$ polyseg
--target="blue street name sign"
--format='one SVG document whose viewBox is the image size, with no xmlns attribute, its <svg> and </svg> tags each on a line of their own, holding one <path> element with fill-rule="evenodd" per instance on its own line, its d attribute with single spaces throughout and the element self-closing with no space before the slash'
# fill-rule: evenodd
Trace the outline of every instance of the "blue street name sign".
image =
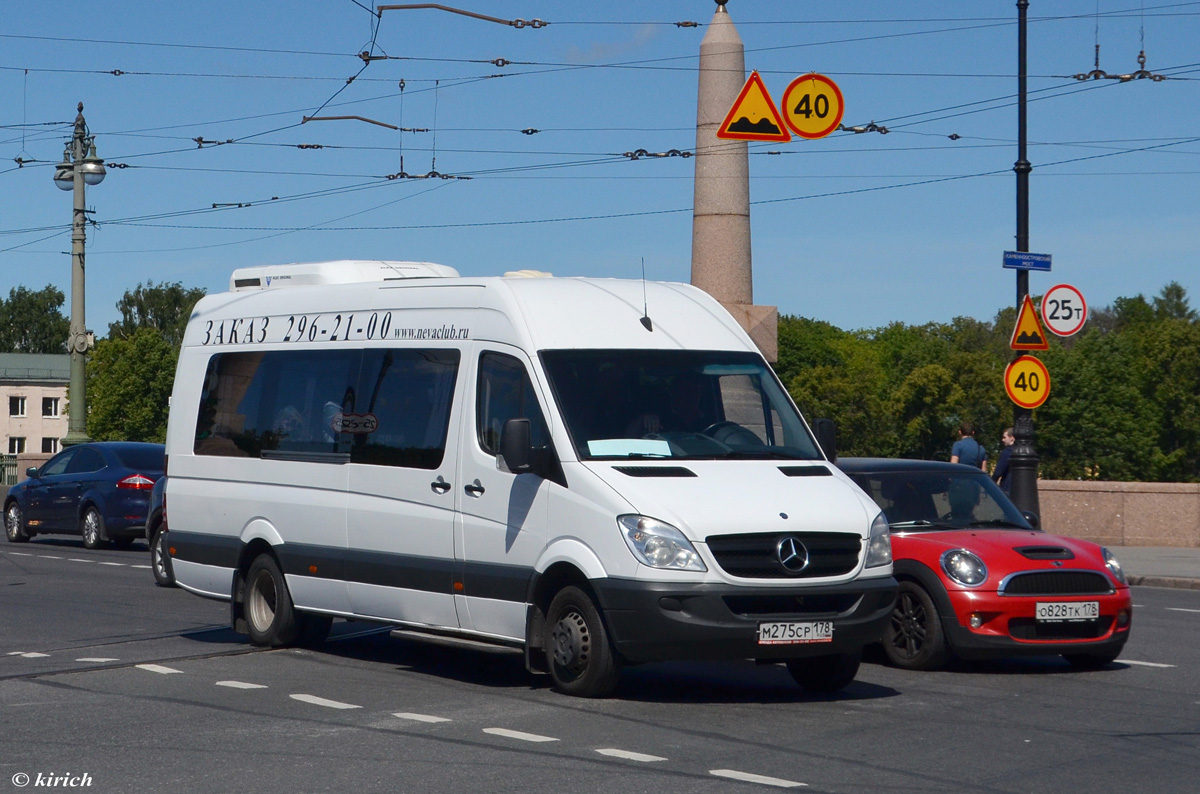
<svg viewBox="0 0 1200 794">
<path fill-rule="evenodd" d="M 1034 253 L 1005 251 L 1003 255 L 1003 267 L 1011 269 L 1032 270 L 1049 272 L 1051 268 L 1051 255 Z"/>
</svg>

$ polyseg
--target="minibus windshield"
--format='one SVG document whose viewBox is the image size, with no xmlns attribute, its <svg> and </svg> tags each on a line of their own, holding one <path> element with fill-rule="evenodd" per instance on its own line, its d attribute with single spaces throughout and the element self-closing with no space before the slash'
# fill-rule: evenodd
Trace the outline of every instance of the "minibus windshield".
<svg viewBox="0 0 1200 794">
<path fill-rule="evenodd" d="M 540 357 L 579 459 L 753 459 L 818 460 L 824 458 L 805 424 L 761 356 L 751 353 L 723 351 L 621 350 L 546 350 Z"/>
</svg>

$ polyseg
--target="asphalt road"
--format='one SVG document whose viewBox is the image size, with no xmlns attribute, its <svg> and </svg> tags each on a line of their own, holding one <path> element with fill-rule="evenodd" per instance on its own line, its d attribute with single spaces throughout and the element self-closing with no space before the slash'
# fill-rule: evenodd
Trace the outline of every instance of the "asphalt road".
<svg viewBox="0 0 1200 794">
<path fill-rule="evenodd" d="M 88 551 L 77 541 L 38 539 L 26 545 L 0 545 L 0 792 L 84 787 L 99 792 L 504 792 L 760 792 L 788 786 L 816 792 L 1195 792 L 1200 774 L 1200 591 L 1134 588 L 1135 630 L 1121 660 L 1102 671 L 1078 672 L 1054 658 L 967 665 L 936 673 L 911 673 L 864 663 L 857 681 L 836 697 L 807 697 L 781 667 L 748 664 L 667 664 L 628 669 L 614 698 L 598 701 L 574 700 L 551 691 L 546 679 L 527 675 L 517 654 L 439 647 L 396 637 L 369 623 L 336 623 L 333 638 L 318 650 L 260 651 L 226 629 L 228 605 L 154 586 L 145 549 Z"/>
</svg>

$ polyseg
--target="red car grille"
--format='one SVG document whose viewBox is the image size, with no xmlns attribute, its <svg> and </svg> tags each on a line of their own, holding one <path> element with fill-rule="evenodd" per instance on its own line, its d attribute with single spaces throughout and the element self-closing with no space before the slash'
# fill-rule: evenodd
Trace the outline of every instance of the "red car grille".
<svg viewBox="0 0 1200 794">
<path fill-rule="evenodd" d="M 1104 574 L 1088 571 L 1063 570 L 1022 573 L 1010 576 L 1000 589 L 1000 595 L 1019 596 L 1107 595 L 1115 591 L 1110 581 Z"/>
<path fill-rule="evenodd" d="M 1032 618 L 1014 618 L 1009 621 L 1009 632 L 1012 637 L 1019 640 L 1082 640 L 1095 639 L 1105 636 L 1112 626 L 1113 618 L 1109 616 L 1096 620 L 1077 622 L 1040 622 Z"/>
</svg>

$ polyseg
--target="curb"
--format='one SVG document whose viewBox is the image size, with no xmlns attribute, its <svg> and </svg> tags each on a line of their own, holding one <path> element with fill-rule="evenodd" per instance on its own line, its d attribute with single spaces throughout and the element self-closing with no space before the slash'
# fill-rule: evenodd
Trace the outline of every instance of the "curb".
<svg viewBox="0 0 1200 794">
<path fill-rule="evenodd" d="M 1130 586 L 1141 586 L 1167 588 L 1200 590 L 1200 579 L 1176 577 L 1148 576 L 1131 576 L 1127 576 Z"/>
</svg>

